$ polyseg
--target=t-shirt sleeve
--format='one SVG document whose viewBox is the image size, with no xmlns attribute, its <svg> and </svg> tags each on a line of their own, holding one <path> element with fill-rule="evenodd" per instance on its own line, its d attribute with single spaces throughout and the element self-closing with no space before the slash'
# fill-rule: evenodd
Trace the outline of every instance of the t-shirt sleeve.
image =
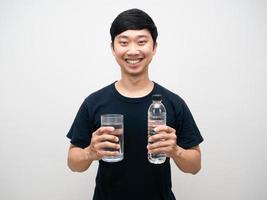
<svg viewBox="0 0 267 200">
<path fill-rule="evenodd" d="M 81 148 L 85 148 L 85 147 L 89 146 L 91 139 L 92 130 L 93 130 L 91 121 L 90 120 L 89 112 L 85 100 L 80 107 L 72 125 L 68 133 L 67 132 L 67 136 L 70 140 L 71 144 L 72 144 Z"/>
<path fill-rule="evenodd" d="M 199 144 L 203 141 L 203 137 L 202 137 L 200 132 L 189 109 L 185 102 L 183 101 L 181 105 L 181 109 L 178 115 L 177 133 L 177 144 L 183 148 L 187 149 L 198 145 Z"/>
</svg>

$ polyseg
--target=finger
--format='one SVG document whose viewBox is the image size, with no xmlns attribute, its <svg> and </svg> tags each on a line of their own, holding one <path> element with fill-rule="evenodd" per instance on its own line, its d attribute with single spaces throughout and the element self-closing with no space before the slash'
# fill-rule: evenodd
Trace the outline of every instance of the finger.
<svg viewBox="0 0 267 200">
<path fill-rule="evenodd" d="M 98 129 L 97 130 L 95 133 L 98 135 L 105 134 L 103 133 L 111 132 L 115 130 L 114 127 L 110 126 L 105 126 L 107 127 L 101 127 Z"/>
<path fill-rule="evenodd" d="M 162 140 L 175 140 L 176 142 L 176 134 L 169 134 L 165 132 L 160 132 L 154 135 L 150 136 L 149 135 L 148 142 L 152 143 L 150 142 L 156 142 Z"/>
<path fill-rule="evenodd" d="M 102 150 L 98 152 L 98 154 L 102 159 L 102 157 L 111 156 L 118 156 L 119 154 L 119 152 L 117 151 L 106 151 Z"/>
<path fill-rule="evenodd" d="M 102 142 L 94 145 L 94 146 L 97 150 L 101 150 L 108 151 L 112 149 L 112 150 L 117 151 L 120 149 L 120 145 L 117 143 L 110 142 L 108 141 L 104 141 L 106 142 Z"/>
<path fill-rule="evenodd" d="M 175 129 L 172 128 L 168 126 L 164 125 L 161 125 L 157 126 L 154 130 L 155 132 L 159 132 L 163 131 L 169 133 L 176 132 Z"/>
<path fill-rule="evenodd" d="M 164 153 L 164 154 L 168 155 L 169 151 L 170 153 L 172 148 L 170 147 L 160 147 L 162 148 L 157 148 L 152 150 L 148 150 L 148 153 L 153 154 L 160 154 Z"/>
<path fill-rule="evenodd" d="M 118 143 L 119 142 L 119 138 L 117 136 L 109 134 L 103 134 L 99 136 L 98 136 L 96 140 L 98 142 L 109 141 L 114 143 Z"/>
<path fill-rule="evenodd" d="M 123 129 L 121 128 L 119 129 L 115 129 L 111 132 L 109 133 L 113 135 L 119 136 L 123 134 Z"/>
<path fill-rule="evenodd" d="M 148 153 L 151 154 L 159 154 L 166 153 L 167 152 L 167 148 L 156 148 L 158 149 L 149 150 Z"/>
<path fill-rule="evenodd" d="M 107 141 L 107 142 L 114 143 L 115 143 L 115 144 L 119 142 L 119 138 L 113 135 L 105 134 L 101 134 L 103 135 L 94 135 L 92 139 L 91 138 L 91 143 L 94 149 L 99 150 L 99 144 L 100 144 Z"/>
<path fill-rule="evenodd" d="M 147 145 L 147 149 L 150 150 L 158 149 L 159 148 L 170 147 L 174 147 L 176 146 L 176 142 L 172 141 L 174 140 L 171 140 L 167 141 L 161 141 L 151 144 Z"/>
</svg>

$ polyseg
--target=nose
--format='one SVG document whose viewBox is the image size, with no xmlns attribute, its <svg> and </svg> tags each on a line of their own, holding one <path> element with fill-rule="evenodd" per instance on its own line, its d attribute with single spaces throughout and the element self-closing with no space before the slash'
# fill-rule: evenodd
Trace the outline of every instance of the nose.
<svg viewBox="0 0 267 200">
<path fill-rule="evenodd" d="M 133 43 L 128 46 L 127 55 L 136 55 L 140 53 L 140 51 L 138 47 L 139 46 Z"/>
</svg>

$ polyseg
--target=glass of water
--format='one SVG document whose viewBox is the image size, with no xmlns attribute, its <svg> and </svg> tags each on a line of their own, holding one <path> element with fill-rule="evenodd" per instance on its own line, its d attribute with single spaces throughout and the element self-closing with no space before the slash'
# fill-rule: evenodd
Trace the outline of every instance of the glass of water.
<svg viewBox="0 0 267 200">
<path fill-rule="evenodd" d="M 118 143 L 120 146 L 119 150 L 111 148 L 107 149 L 109 151 L 119 151 L 119 155 L 117 156 L 107 156 L 102 158 L 103 161 L 110 162 L 117 162 L 123 160 L 124 147 L 123 130 L 123 115 L 119 114 L 105 114 L 101 115 L 101 126 L 104 127 L 109 126 L 114 127 L 115 130 L 112 132 L 110 133 L 118 137 L 119 139 Z"/>
</svg>

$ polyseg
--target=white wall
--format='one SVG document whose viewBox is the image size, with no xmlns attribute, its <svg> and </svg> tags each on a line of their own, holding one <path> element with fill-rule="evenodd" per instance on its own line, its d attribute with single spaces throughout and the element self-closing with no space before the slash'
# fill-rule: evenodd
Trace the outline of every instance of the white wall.
<svg viewBox="0 0 267 200">
<path fill-rule="evenodd" d="M 151 78 L 182 96 L 187 102 L 206 141 L 201 146 L 203 154 L 203 170 L 195 176 L 182 173 L 173 166 L 173 189 L 178 199 L 221 200 L 252 200 L 267 200 L 266 184 L 267 180 L 267 159 L 266 152 L 267 116 L 266 72 L 267 56 L 267 3 L 263 0 L 231 0 L 221 1 L 217 0 L 161 1 L 127 1 L 49 0 L 0 0 L 0 165 L 0 200 L 40 200 L 51 199 L 55 200 L 92 199 L 95 173 L 97 169 L 97 162 L 87 172 L 80 174 L 70 172 L 66 165 L 67 150 L 69 142 L 65 136 L 82 101 L 87 95 L 119 78 L 119 69 L 111 54 L 109 46 L 110 40 L 109 32 L 110 24 L 117 14 L 128 8 L 137 7 L 147 11 L 153 18 L 159 29 L 158 52 L 151 66 Z"/>
</svg>

